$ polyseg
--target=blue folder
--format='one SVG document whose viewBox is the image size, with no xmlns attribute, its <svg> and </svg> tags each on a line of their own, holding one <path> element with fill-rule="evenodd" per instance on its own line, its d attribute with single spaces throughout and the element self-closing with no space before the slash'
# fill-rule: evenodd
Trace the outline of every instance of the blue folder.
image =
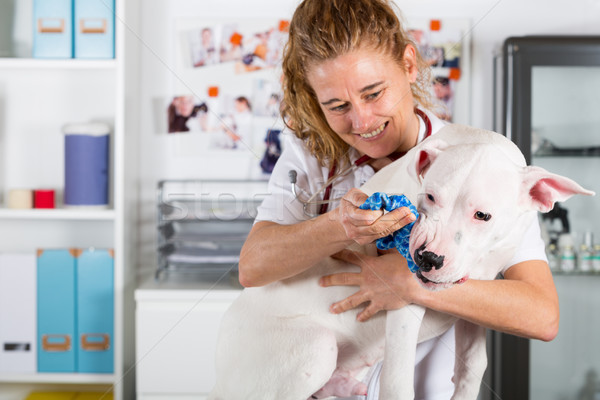
<svg viewBox="0 0 600 400">
<path fill-rule="evenodd" d="M 57 58 L 61 59 L 73 57 L 73 7 L 72 0 L 33 0 L 33 58 Z"/>
<path fill-rule="evenodd" d="M 94 249 L 87 249 L 82 252 L 77 261 L 77 327 L 79 338 L 77 345 L 78 372 L 91 373 L 112 373 L 114 369 L 114 364 L 113 360 L 114 348 L 113 338 L 114 334 L 114 284 L 113 274 L 114 262 L 112 250 Z"/>
<path fill-rule="evenodd" d="M 75 321 L 76 313 L 75 293 L 76 287 L 76 258 L 77 252 L 73 250 L 63 249 L 59 250 L 38 250 L 37 269 L 37 281 L 38 297 L 37 302 L 38 316 L 38 372 L 75 372 L 77 368 L 75 345 L 76 336 L 76 325 Z"/>
<path fill-rule="evenodd" d="M 114 32 L 115 10 L 114 0 L 74 0 L 74 54 L 75 58 L 96 59 L 103 59 L 114 58 L 114 48 L 115 36 Z"/>
</svg>

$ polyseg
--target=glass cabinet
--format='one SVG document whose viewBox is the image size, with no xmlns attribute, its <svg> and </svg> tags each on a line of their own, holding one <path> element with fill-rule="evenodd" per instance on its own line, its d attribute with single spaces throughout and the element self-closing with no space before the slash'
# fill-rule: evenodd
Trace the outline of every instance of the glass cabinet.
<svg viewBox="0 0 600 400">
<path fill-rule="evenodd" d="M 528 163 L 571 178 L 586 188 L 600 194 L 600 37 L 534 37 L 511 37 L 504 42 L 502 55 L 496 58 L 495 128 L 516 143 L 526 156 Z M 553 210 L 540 216 L 543 236 L 547 245 L 547 253 L 559 296 L 561 321 L 558 336 L 552 342 L 529 340 L 498 334 L 494 336 L 493 372 L 494 392 L 502 398 L 541 400 L 600 400 L 600 317 L 600 294 L 600 197 L 576 196 L 563 203 L 557 203 Z"/>
</svg>

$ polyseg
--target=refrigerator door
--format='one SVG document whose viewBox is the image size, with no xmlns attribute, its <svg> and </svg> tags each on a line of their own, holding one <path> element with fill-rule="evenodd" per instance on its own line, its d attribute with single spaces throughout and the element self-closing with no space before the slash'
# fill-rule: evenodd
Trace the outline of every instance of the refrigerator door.
<svg viewBox="0 0 600 400">
<path fill-rule="evenodd" d="M 496 114 L 500 123 L 495 127 L 519 146 L 530 164 L 540 166 L 552 172 L 570 177 L 586 188 L 600 193 L 600 87 L 600 37 L 522 37 L 507 39 L 503 46 L 502 85 Z M 496 336 L 498 350 L 494 355 L 496 387 L 502 398 L 541 400 L 600 400 L 600 326 L 600 297 L 597 293 L 600 288 L 600 268 L 594 266 L 594 254 L 600 255 L 594 244 L 600 243 L 600 197 L 575 196 L 549 213 L 540 216 L 542 231 L 559 296 L 561 320 L 558 336 L 551 342 L 520 339 L 506 335 Z"/>
</svg>

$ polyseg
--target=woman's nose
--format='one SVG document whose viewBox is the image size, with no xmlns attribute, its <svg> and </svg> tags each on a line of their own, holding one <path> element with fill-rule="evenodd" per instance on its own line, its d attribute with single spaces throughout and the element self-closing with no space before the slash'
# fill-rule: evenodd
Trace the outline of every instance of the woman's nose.
<svg viewBox="0 0 600 400">
<path fill-rule="evenodd" d="M 364 133 L 372 129 L 374 121 L 373 116 L 368 107 L 364 106 L 354 106 L 350 114 L 353 132 Z"/>
</svg>

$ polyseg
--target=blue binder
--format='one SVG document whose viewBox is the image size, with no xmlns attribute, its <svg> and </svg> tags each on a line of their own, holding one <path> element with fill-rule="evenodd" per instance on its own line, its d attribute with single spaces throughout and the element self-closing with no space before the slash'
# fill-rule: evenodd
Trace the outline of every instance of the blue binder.
<svg viewBox="0 0 600 400">
<path fill-rule="evenodd" d="M 73 7 L 72 0 L 33 0 L 33 58 L 59 58 L 61 59 L 73 57 Z"/>
<path fill-rule="evenodd" d="M 77 337 L 75 320 L 76 312 L 75 296 L 76 282 L 76 262 L 77 250 L 38 250 L 37 268 L 38 280 L 37 284 L 38 292 L 37 306 L 38 312 L 38 372 L 75 372 L 77 368 L 75 341 Z"/>
<path fill-rule="evenodd" d="M 114 260 L 112 250 L 87 249 L 83 251 L 77 261 L 77 319 L 79 339 L 77 345 L 78 372 L 91 373 L 112 373 L 114 368 L 113 356 L 114 352 L 113 334 L 114 328 L 114 281 L 113 276 Z"/>
<path fill-rule="evenodd" d="M 114 0 L 74 0 L 74 13 L 75 17 L 74 22 L 74 58 L 97 59 L 103 59 L 114 58 L 114 21 L 115 7 Z"/>
</svg>

